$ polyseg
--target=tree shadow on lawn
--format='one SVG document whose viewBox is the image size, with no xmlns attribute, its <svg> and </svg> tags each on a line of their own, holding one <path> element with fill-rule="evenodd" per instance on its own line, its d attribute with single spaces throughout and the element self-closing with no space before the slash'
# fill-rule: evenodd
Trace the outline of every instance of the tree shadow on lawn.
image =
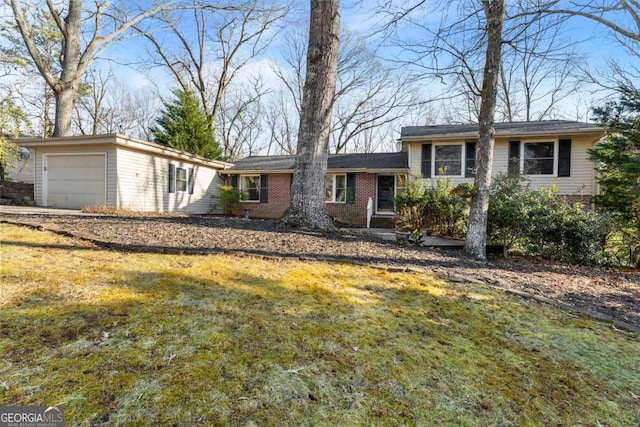
<svg viewBox="0 0 640 427">
<path fill-rule="evenodd" d="M 373 271 L 382 278 L 353 277 L 340 268 L 325 272 L 308 265 L 277 281 L 259 274 L 222 269 L 208 278 L 177 270 L 156 272 L 121 271 L 118 281 L 93 283 L 97 297 L 83 302 L 68 301 L 52 288 L 40 288 L 35 296 L 26 291 L 2 307 L 0 339 L 9 368 L 9 381 L 18 385 L 0 392 L 3 401 L 9 404 L 64 403 L 71 419 L 87 422 L 193 422 L 209 424 L 260 422 L 273 425 L 283 421 L 302 422 L 309 419 L 334 422 L 356 415 L 361 421 L 408 422 L 438 421 L 438 411 L 449 413 L 449 419 L 489 420 L 502 415 L 517 423 L 529 419 L 548 421 L 568 414 L 571 419 L 589 418 L 585 411 L 596 411 L 604 422 L 619 413 L 606 392 L 608 378 L 590 374 L 589 367 L 569 359 L 545 343 L 555 336 L 571 336 L 571 328 L 562 314 L 547 308 L 526 308 L 505 296 L 480 287 L 454 287 L 414 273 L 412 286 L 407 285 L 408 277 Z M 597 348 L 597 364 L 616 365 L 615 349 Z M 618 405 L 629 404 L 631 398 L 617 391 Z M 592 342 L 602 343 L 602 330 L 593 332 Z M 174 420 L 167 419 L 167 406 L 179 412 Z M 140 383 L 155 385 L 148 390 L 140 390 Z M 575 401 L 587 402 L 587 409 Z"/>
<path fill-rule="evenodd" d="M 580 307 L 602 312 L 631 324 L 640 326 L 640 311 L 636 308 L 640 303 L 640 290 L 631 286 L 619 287 L 611 286 L 610 290 L 593 293 L 587 292 L 575 292 L 569 284 L 575 275 L 589 277 L 590 273 L 629 276 L 632 281 L 636 273 L 619 273 L 596 269 L 592 270 L 558 263 L 535 262 L 530 259 L 508 259 L 491 257 L 488 262 L 477 261 L 456 250 L 436 250 L 418 247 L 399 248 L 395 244 L 373 238 L 368 240 L 376 244 L 375 255 L 367 255 L 355 256 L 329 252 L 324 256 L 302 250 L 296 253 L 282 252 L 276 247 L 272 250 L 249 248 L 238 249 L 221 246 L 211 250 L 222 252 L 226 251 L 239 252 L 262 257 L 323 259 L 333 261 L 362 264 L 423 267 L 438 272 L 443 272 L 443 276 L 465 274 L 472 279 L 480 279 L 492 284 L 494 277 L 491 271 L 508 271 L 516 274 L 511 280 L 518 283 L 518 287 Z M 200 227 L 210 227 L 210 223 L 219 224 L 226 222 L 233 224 L 259 224 L 251 227 L 259 229 L 262 221 L 199 217 L 155 217 L 142 220 L 147 221 L 192 223 L 196 221 Z M 560 275 L 557 286 L 552 289 L 553 295 L 545 294 L 545 287 L 537 288 L 534 281 L 527 284 L 527 277 L 532 274 L 549 272 Z M 367 240 L 366 236 L 345 235 L 338 233 L 310 233 L 318 239 L 337 240 L 344 242 L 350 240 Z M 36 244 L 25 242 L 6 241 L 2 243 L 8 245 L 54 249 L 76 249 L 70 245 Z M 188 251 L 194 249 L 189 247 L 173 247 L 172 249 Z M 131 249 L 145 251 L 145 246 L 135 247 Z M 562 284 L 563 280 L 567 281 L 566 292 Z M 212 248 L 195 248 L 204 252 Z M 297 233 L 288 229 L 280 227 L 290 233 Z M 275 221 L 264 221 L 274 224 L 279 227 Z M 77 246 L 78 249 L 94 249 Z M 502 286 L 511 284 L 498 282 Z"/>
</svg>

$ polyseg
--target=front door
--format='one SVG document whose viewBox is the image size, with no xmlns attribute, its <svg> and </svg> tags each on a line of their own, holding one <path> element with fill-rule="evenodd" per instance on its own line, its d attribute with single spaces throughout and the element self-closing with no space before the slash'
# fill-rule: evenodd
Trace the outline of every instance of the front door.
<svg viewBox="0 0 640 427">
<path fill-rule="evenodd" d="M 395 177 L 392 175 L 378 175 L 377 180 L 377 213 L 394 213 L 395 182 Z"/>
</svg>

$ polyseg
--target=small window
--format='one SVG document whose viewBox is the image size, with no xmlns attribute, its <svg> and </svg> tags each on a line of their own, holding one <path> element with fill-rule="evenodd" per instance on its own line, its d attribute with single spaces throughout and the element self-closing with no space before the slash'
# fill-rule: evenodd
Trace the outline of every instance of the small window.
<svg viewBox="0 0 640 427">
<path fill-rule="evenodd" d="M 553 175 L 554 171 L 554 142 L 543 142 L 539 143 L 524 143 L 523 158 L 523 174 L 528 175 Z"/>
<path fill-rule="evenodd" d="M 434 167 L 435 175 L 440 176 L 462 176 L 462 145 L 436 145 L 434 153 Z"/>
<path fill-rule="evenodd" d="M 31 159 L 31 152 L 28 148 L 22 147 L 19 148 L 18 159 L 21 160 L 25 161 Z"/>
<path fill-rule="evenodd" d="M 168 193 L 187 192 L 190 194 L 194 194 L 195 178 L 194 168 L 190 168 L 178 167 L 174 164 L 168 164 Z"/>
<path fill-rule="evenodd" d="M 260 175 L 246 175 L 240 177 L 240 189 L 242 192 L 243 200 L 248 201 L 260 201 Z"/>
<path fill-rule="evenodd" d="M 347 199 L 347 180 L 346 175 L 342 174 L 340 175 L 327 175 L 325 181 L 325 198 L 326 202 L 345 203 Z"/>
<path fill-rule="evenodd" d="M 176 167 L 176 191 L 180 191 L 182 192 L 187 191 L 187 172 L 185 168 Z"/>
</svg>

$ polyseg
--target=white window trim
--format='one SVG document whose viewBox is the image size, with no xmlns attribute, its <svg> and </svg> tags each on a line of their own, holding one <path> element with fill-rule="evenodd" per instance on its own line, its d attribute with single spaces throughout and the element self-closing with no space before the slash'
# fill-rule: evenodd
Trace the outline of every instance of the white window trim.
<svg viewBox="0 0 640 427">
<path fill-rule="evenodd" d="M 258 174 L 250 174 L 248 175 L 239 175 L 238 182 L 238 188 L 243 194 L 248 192 L 249 191 L 245 192 L 242 185 L 243 181 L 243 178 L 252 177 L 257 177 L 258 179 L 258 185 L 257 190 L 258 194 L 258 198 L 257 200 L 253 200 L 245 199 L 241 200 L 242 203 L 260 203 L 261 178 L 262 177 Z"/>
<path fill-rule="evenodd" d="M 537 140 L 522 140 L 520 143 L 520 172 L 523 176 L 532 177 L 548 177 L 552 178 L 557 177 L 558 171 L 559 149 L 559 144 L 558 139 L 548 139 L 543 141 Z M 550 142 L 554 144 L 553 155 L 553 174 L 524 174 L 524 145 L 527 144 L 546 143 Z"/>
<path fill-rule="evenodd" d="M 193 183 L 195 193 L 195 165 L 190 164 L 171 162 L 168 163 L 174 167 L 173 176 L 174 188 L 174 192 L 167 194 L 189 193 L 190 187 L 190 176 L 189 172 L 192 168 L 194 170 Z M 178 190 L 178 169 L 185 169 L 185 178 L 186 186 L 185 190 Z"/>
<path fill-rule="evenodd" d="M 466 143 L 462 142 L 456 142 L 454 143 L 436 143 L 432 144 L 431 165 L 431 171 L 432 179 L 447 178 L 463 178 L 465 175 Z M 461 173 L 456 175 L 452 175 L 448 174 L 444 175 L 438 175 L 436 165 L 436 146 L 461 146 L 460 167 Z"/>
<path fill-rule="evenodd" d="M 325 203 L 328 203 L 345 204 L 349 195 L 345 194 L 345 200 L 341 201 L 336 201 L 336 177 L 338 176 L 342 176 L 344 177 L 345 187 L 345 192 L 348 191 L 347 180 L 347 174 L 327 174 L 327 177 L 332 177 L 332 196 L 331 200 L 326 200 L 325 198 Z"/>
<path fill-rule="evenodd" d="M 176 164 L 175 171 L 175 189 L 176 193 L 181 192 L 188 192 L 189 186 L 189 177 L 188 168 L 186 168 L 182 166 L 177 166 Z M 184 177 L 185 189 L 183 190 L 179 189 L 178 186 L 178 170 L 180 169 L 184 170 Z"/>
</svg>

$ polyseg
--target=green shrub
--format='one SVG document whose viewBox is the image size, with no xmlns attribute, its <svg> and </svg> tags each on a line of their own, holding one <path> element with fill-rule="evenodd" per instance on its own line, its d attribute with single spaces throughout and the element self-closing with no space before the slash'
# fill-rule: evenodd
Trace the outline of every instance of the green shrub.
<svg viewBox="0 0 640 427">
<path fill-rule="evenodd" d="M 411 181 L 407 183 L 406 188 L 395 196 L 394 200 L 396 211 L 395 226 L 398 230 L 407 231 L 414 233 L 418 233 L 422 227 L 424 222 L 424 218 L 423 213 L 426 201 L 425 191 L 418 181 Z"/>
<path fill-rule="evenodd" d="M 528 253 L 571 263 L 590 265 L 607 264 L 611 262 L 606 252 L 606 238 L 610 231 L 611 219 L 609 214 L 584 209 L 581 203 L 570 203 L 558 196 L 554 190 L 537 190 L 541 195 L 541 203 L 531 212 L 530 219 Z"/>
<path fill-rule="evenodd" d="M 620 218 L 614 214 L 614 218 L 612 230 L 607 239 L 607 247 L 612 257 L 618 261 L 620 265 L 640 268 L 640 227 L 629 226 L 628 222 L 624 221 L 620 221 Z"/>
<path fill-rule="evenodd" d="M 242 192 L 238 189 L 232 186 L 224 185 L 218 185 L 219 193 L 213 197 L 216 199 L 215 206 L 221 208 L 226 216 L 232 214 L 237 210 L 241 209 Z"/>
<path fill-rule="evenodd" d="M 425 224 L 437 234 L 455 237 L 462 237 L 466 232 L 466 222 L 469 212 L 469 203 L 467 199 L 456 195 L 461 192 L 457 188 L 452 188 L 450 180 L 441 179 L 437 182 L 436 187 L 425 191 L 424 220 Z M 466 188 L 465 195 L 471 190 Z"/>
<path fill-rule="evenodd" d="M 584 209 L 580 203 L 570 203 L 558 195 L 556 188 L 533 190 L 519 177 L 499 176 L 493 182 L 488 215 L 488 237 L 504 245 L 505 255 L 516 248 L 525 255 L 540 256 L 567 262 L 590 265 L 611 263 L 606 251 L 606 238 L 611 229 L 611 218 L 609 214 Z"/>
<path fill-rule="evenodd" d="M 519 176 L 507 175 L 498 175 L 492 184 L 490 201 L 488 211 L 487 233 L 489 240 L 503 244 L 505 255 L 527 240 L 524 230 L 527 226 L 526 222 L 529 218 L 529 213 L 539 202 L 536 198 L 536 194 L 530 190 L 528 186 L 523 186 L 523 181 Z"/>
</svg>

